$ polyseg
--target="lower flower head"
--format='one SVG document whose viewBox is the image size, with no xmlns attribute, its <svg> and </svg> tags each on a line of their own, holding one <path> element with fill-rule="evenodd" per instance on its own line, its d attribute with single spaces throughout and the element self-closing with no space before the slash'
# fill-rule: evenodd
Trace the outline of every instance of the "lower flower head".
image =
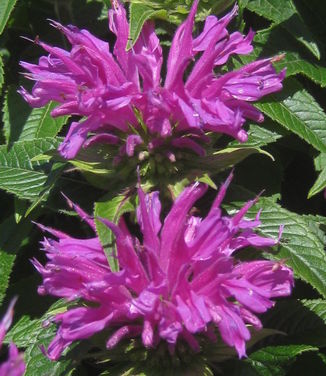
<svg viewBox="0 0 326 376">
<path fill-rule="evenodd" d="M 235 253 L 245 247 L 267 247 L 276 245 L 279 240 L 258 236 L 253 229 L 260 224 L 258 214 L 255 220 L 248 220 L 243 217 L 255 201 L 250 201 L 232 217 L 223 215 L 220 206 L 231 178 L 222 186 L 206 218 L 190 215 L 193 205 L 206 191 L 206 185 L 196 183 L 185 189 L 176 200 L 162 224 L 160 219 L 161 205 L 158 191 L 145 195 L 141 188 L 138 189 L 139 205 L 137 212 L 137 219 L 142 235 L 142 242 L 130 233 L 122 217 L 118 225 L 102 220 L 113 232 L 116 240 L 118 271 L 111 270 L 98 238 L 76 239 L 56 230 L 41 227 L 57 239 L 45 239 L 42 245 L 49 259 L 44 267 L 36 260 L 32 261 L 44 280 L 38 292 L 65 298 L 71 301 L 77 299 L 84 303 L 54 317 L 59 326 L 58 332 L 48 348 L 48 357 L 56 360 L 72 342 L 91 336 L 106 329 L 112 331 L 106 345 L 108 349 L 113 348 L 124 338 L 141 338 L 145 347 L 154 348 L 161 342 L 166 342 L 172 352 L 180 340 L 185 342 L 195 351 L 200 350 L 198 336 L 206 336 L 214 341 L 218 332 L 225 343 L 235 348 L 241 358 L 246 354 L 245 344 L 250 338 L 248 324 L 259 330 L 262 325 L 256 314 L 263 313 L 274 305 L 274 298 L 290 295 L 293 284 L 293 275 L 291 270 L 281 263 L 264 260 L 241 262 L 236 260 Z M 94 229 L 94 222 L 76 205 L 76 209 Z"/>
</svg>

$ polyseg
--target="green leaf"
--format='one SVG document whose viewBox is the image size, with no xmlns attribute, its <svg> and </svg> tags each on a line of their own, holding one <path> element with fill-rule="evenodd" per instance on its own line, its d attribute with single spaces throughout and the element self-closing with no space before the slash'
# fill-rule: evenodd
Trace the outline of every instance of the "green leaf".
<svg viewBox="0 0 326 376">
<path fill-rule="evenodd" d="M 52 102 L 43 107 L 32 109 L 22 98 L 17 92 L 16 87 L 10 87 L 6 94 L 3 109 L 3 115 L 4 131 L 7 142 L 10 146 L 14 142 L 19 141 L 50 137 L 55 137 L 66 122 L 68 117 L 66 116 L 60 117 L 55 119 L 51 117 L 50 113 L 55 107 L 57 103 Z"/>
<path fill-rule="evenodd" d="M 319 230 L 319 226 L 315 224 L 311 221 L 287 210 L 266 198 L 262 198 L 257 206 L 263 209 L 261 216 L 262 226 L 261 224 L 260 229 L 263 234 L 276 237 L 278 233 L 279 227 L 282 223 L 284 227 L 283 233 L 278 252 L 270 256 L 275 259 L 281 260 L 285 260 L 288 265 L 293 268 L 296 277 L 300 278 L 311 284 L 315 288 L 324 296 L 326 296 L 326 257 L 324 249 L 324 242 L 323 233 Z"/>
<path fill-rule="evenodd" d="M 326 188 L 326 167 L 324 167 L 324 168 L 320 173 L 316 181 L 308 193 L 308 198 L 310 198 L 320 192 Z"/>
<path fill-rule="evenodd" d="M 0 304 L 1 304 L 5 296 L 6 291 L 8 287 L 10 275 L 16 258 L 16 255 L 20 248 L 23 241 L 28 235 L 32 227 L 32 222 L 30 217 L 26 219 L 22 220 L 17 225 L 14 214 L 3 221 L 0 225 Z M 32 218 L 35 219 L 35 216 Z"/>
<path fill-rule="evenodd" d="M 18 322 L 10 329 L 6 336 L 5 341 L 7 343 L 14 342 L 19 347 L 26 348 L 32 343 L 36 342 L 36 336 L 44 334 L 42 337 L 49 337 L 49 330 L 46 328 L 50 328 L 51 335 L 53 336 L 54 331 L 55 327 L 50 325 L 44 328 L 44 323 L 48 323 L 49 319 L 56 314 L 61 313 L 67 311 L 67 303 L 63 300 L 59 300 L 53 304 L 43 316 L 42 318 L 32 320 L 29 316 L 22 316 Z"/>
<path fill-rule="evenodd" d="M 306 24 L 309 28 L 318 38 L 325 46 L 325 43 L 323 43 L 326 39 L 326 30 L 324 21 L 326 17 L 326 10 L 322 1 L 318 0 L 302 0 L 300 1 L 296 1 L 296 5 L 299 10 L 304 17 Z"/>
<path fill-rule="evenodd" d="M 41 334 L 36 337 L 38 342 L 29 346 L 24 353 L 24 357 L 26 366 L 26 370 L 23 376 L 60 376 L 65 375 L 69 376 L 71 374 L 66 372 L 70 367 L 70 360 L 62 360 L 53 362 L 44 355 L 41 350 L 39 346 L 47 346 L 53 336 L 52 332 L 46 337 L 41 338 Z"/>
<path fill-rule="evenodd" d="M 95 203 L 94 212 L 95 222 L 96 226 L 96 230 L 102 245 L 104 249 L 106 254 L 112 271 L 118 271 L 119 269 L 118 261 L 116 255 L 116 251 L 114 243 L 114 236 L 111 230 L 105 225 L 100 221 L 100 218 L 104 218 L 112 222 L 117 223 L 120 217 L 125 213 L 130 212 L 134 210 L 134 205 L 132 204 L 128 195 L 119 195 L 110 199 Z"/>
<path fill-rule="evenodd" d="M 326 166 L 326 153 L 320 153 L 314 160 L 314 164 L 316 171 L 322 171 Z"/>
<path fill-rule="evenodd" d="M 311 221 L 319 226 L 324 225 L 322 226 L 326 226 L 326 217 L 321 215 L 313 215 L 309 214 L 311 215 L 303 215 L 303 218 L 308 219 L 306 220 Z"/>
<path fill-rule="evenodd" d="M 271 143 L 275 142 L 283 136 L 279 132 L 275 132 L 275 130 L 271 130 L 272 126 L 275 127 L 275 126 L 272 122 L 268 122 L 268 118 L 262 125 L 250 124 L 248 131 L 248 139 L 245 143 L 241 143 L 237 141 L 233 141 L 228 144 L 229 147 L 248 147 L 259 148 L 267 145 Z M 268 125 L 269 128 L 265 127 Z"/>
<path fill-rule="evenodd" d="M 49 171 L 49 164 L 36 161 L 35 163 L 31 161 L 34 157 L 58 146 L 58 140 L 51 138 L 47 138 L 43 139 L 39 139 L 16 142 L 8 152 L 6 145 L 0 145 L 0 188 L 23 199 L 36 200 L 44 189 L 48 178 Z"/>
<path fill-rule="evenodd" d="M 319 60 L 320 58 L 320 52 L 317 43 L 315 42 L 312 34 L 305 24 L 292 1 L 293 0 L 252 0 L 248 2 L 247 7 L 250 11 L 254 12 L 268 19 L 277 24 L 281 24 L 287 31 L 301 43 Z"/>
<path fill-rule="evenodd" d="M 53 109 L 58 105 L 53 102 L 51 102 L 45 106 L 41 108 L 37 108 L 33 109 L 25 124 L 22 134 L 20 136 L 19 140 L 37 139 L 38 138 L 54 137 L 58 134 L 62 127 L 67 121 L 67 116 L 62 116 L 54 119 L 50 114 Z"/>
<path fill-rule="evenodd" d="M 42 352 L 40 347 L 43 346 L 46 348 L 55 335 L 56 328 L 54 324 L 44 327 L 44 323 L 51 315 L 47 313 L 40 319 L 32 320 L 27 316 L 23 316 L 8 333 L 6 337 L 6 342 L 11 341 L 15 342 L 16 345 L 21 348 L 27 348 L 24 352 L 24 357 L 26 365 L 26 371 L 24 376 L 59 376 L 66 375 L 71 362 L 69 359 L 65 359 L 54 362 L 50 361 Z M 59 301 L 59 302 L 54 305 L 58 306 L 63 303 Z"/>
<path fill-rule="evenodd" d="M 326 300 L 318 299 L 314 299 L 310 300 L 308 299 L 304 299 L 300 301 L 302 302 L 301 303 L 310 310 L 318 315 L 324 322 L 326 326 Z"/>
<path fill-rule="evenodd" d="M 257 376 L 286 376 L 286 367 L 290 365 L 294 361 L 296 357 L 307 351 L 318 351 L 318 348 L 312 346 L 306 345 L 290 345 L 288 346 L 272 346 L 266 347 L 255 352 L 251 354 L 246 362 L 250 363 L 251 367 L 255 370 Z"/>
<path fill-rule="evenodd" d="M 307 218 L 286 210 L 276 203 L 273 198 L 261 197 L 256 205 L 248 211 L 248 217 L 255 218 L 258 210 L 263 209 L 260 216 L 261 224 L 259 227 L 259 232 L 266 236 L 277 238 L 279 233 L 280 225 L 284 225 L 283 233 L 277 252 L 263 253 L 267 257 L 276 260 L 284 261 L 293 269 L 295 276 L 309 283 L 322 295 L 326 298 L 326 255 L 324 249 L 325 235 L 319 228 L 319 224 Z M 235 205 L 242 208 L 243 204 Z"/>
<path fill-rule="evenodd" d="M 0 302 L 1 304 L 5 296 L 6 291 L 9 285 L 9 280 L 14 264 L 16 258 L 16 254 L 9 254 L 0 250 L 0 273 L 1 271 L 0 280 L 1 285 L 0 290 Z"/>
<path fill-rule="evenodd" d="M 315 346 L 322 347 L 326 347 L 326 301 L 321 299 L 315 299 L 311 300 L 290 300 L 280 301 L 274 308 L 264 315 L 264 325 L 275 327 L 288 335 L 282 339 L 283 341 L 293 343 L 303 343 Z"/>
<path fill-rule="evenodd" d="M 11 13 L 14 7 L 17 0 L 1 0 L 0 5 L 0 35 L 1 35 L 5 27 Z"/>
<path fill-rule="evenodd" d="M 285 68 L 287 69 L 286 74 L 288 78 L 293 75 L 300 74 L 299 73 L 307 77 L 322 87 L 326 87 L 326 67 L 308 61 L 302 58 L 298 53 L 286 51 L 285 58 L 274 64 L 277 69 L 281 69 Z"/>
<path fill-rule="evenodd" d="M 314 160 L 314 162 L 315 170 L 320 172 L 320 173 L 316 181 L 313 186 L 310 190 L 308 194 L 308 198 L 309 198 L 323 190 L 326 186 L 326 153 L 320 153 Z"/>
<path fill-rule="evenodd" d="M 282 92 L 276 95 L 271 95 L 266 99 L 256 104 L 258 108 L 272 119 L 296 134 L 321 152 L 326 152 L 326 131 L 325 127 L 326 119 L 326 114 L 315 100 L 303 87 L 300 83 L 293 78 L 285 80 Z"/>
<path fill-rule="evenodd" d="M 4 71 L 3 67 L 4 67 L 2 56 L 0 54 L 0 95 L 1 93 L 2 87 L 4 83 Z"/>
<path fill-rule="evenodd" d="M 251 0 L 247 2 L 246 6 L 249 10 L 258 14 L 263 17 L 268 19 L 276 23 L 280 23 L 285 21 L 291 17 L 296 13 L 296 8 L 291 0 Z"/>
<path fill-rule="evenodd" d="M 135 2 L 130 5 L 129 42 L 128 40 L 127 50 L 131 49 L 137 40 L 141 32 L 141 30 L 145 22 L 151 18 L 156 17 L 166 18 L 167 12 L 163 9 L 156 10 L 147 5 L 140 2 Z"/>
<path fill-rule="evenodd" d="M 245 63 L 248 63 L 263 57 L 267 57 L 284 54 L 283 58 L 274 62 L 274 65 L 278 71 L 286 67 L 286 76 L 289 77 L 298 74 L 302 74 L 323 87 L 326 87 L 326 69 L 325 65 L 322 65 L 313 59 L 307 60 L 300 52 L 295 44 L 290 37 L 286 35 L 280 26 L 273 26 L 269 28 L 262 30 L 256 33 L 253 44 L 254 46 L 254 51 L 249 55 L 240 56 L 240 60 Z"/>
<path fill-rule="evenodd" d="M 15 209 L 14 214 L 16 223 L 18 223 L 20 222 L 22 218 L 24 218 L 26 211 L 28 208 L 30 204 L 27 200 L 22 200 L 16 197 L 14 199 L 14 205 Z"/>
</svg>

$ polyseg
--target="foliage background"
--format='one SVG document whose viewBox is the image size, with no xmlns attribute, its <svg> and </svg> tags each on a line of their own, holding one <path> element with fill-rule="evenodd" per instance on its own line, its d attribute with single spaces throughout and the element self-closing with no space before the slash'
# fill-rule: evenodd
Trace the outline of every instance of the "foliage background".
<svg viewBox="0 0 326 376">
<path fill-rule="evenodd" d="M 242 376 L 319 375 L 326 374 L 326 263 L 325 246 L 326 206 L 323 191 L 326 186 L 326 65 L 325 61 L 326 9 L 321 0 L 239 0 L 239 15 L 232 27 L 246 31 L 251 27 L 257 32 L 254 42 L 255 50 L 251 56 L 233 60 L 228 64 L 231 69 L 258 57 L 286 55 L 275 63 L 277 70 L 287 66 L 287 75 L 282 93 L 268 97 L 256 106 L 267 116 L 263 125 L 247 124 L 250 136 L 247 144 L 240 145 L 226 137 L 216 140 L 215 149 L 222 150 L 223 158 L 218 155 L 209 163 L 202 161 L 205 170 L 217 186 L 225 177 L 227 168 L 235 164 L 235 180 L 224 209 L 231 211 L 240 206 L 243 201 L 264 190 L 263 196 L 250 213 L 253 217 L 259 208 L 263 208 L 261 232 L 276 237 L 280 223 L 286 226 L 280 245 L 273 253 L 263 253 L 264 257 L 283 260 L 293 268 L 297 280 L 292 298 L 277 303 L 276 307 L 263 317 L 264 326 L 284 333 L 271 336 L 259 342 L 249 352 L 249 358 L 243 361 L 226 361 L 213 366 L 213 373 Z M 48 18 L 87 29 L 112 45 L 114 40 L 107 27 L 107 15 L 108 1 L 82 0 L 0 0 L 0 84 L 1 88 L 0 181 L 1 218 L 0 227 L 0 302 L 4 311 L 13 295 L 20 296 L 15 311 L 16 324 L 9 333 L 7 340 L 13 339 L 25 352 L 27 367 L 26 375 L 52 375 L 123 374 L 109 368 L 127 360 L 127 353 L 104 365 L 94 365 L 94 356 L 87 351 L 96 345 L 96 341 L 88 341 L 69 352 L 60 362 L 52 363 L 42 355 L 39 346 L 48 343 L 56 329 L 51 325 L 45 329 L 41 325 L 52 313 L 64 308 L 64 302 L 55 303 L 50 297 L 38 297 L 37 289 L 40 279 L 28 260 L 33 257 L 44 260 L 38 244 L 43 236 L 31 220 L 58 228 L 77 236 L 90 236 L 88 228 L 81 224 L 67 205 L 60 192 L 64 193 L 90 213 L 117 220 L 119 198 L 112 199 L 117 192 L 121 193 L 121 178 L 119 184 L 112 183 L 112 176 L 107 179 L 81 162 L 90 157 L 102 168 L 109 168 L 100 162 L 98 155 L 81 156 L 76 163 L 70 164 L 44 154 L 56 148 L 70 118 L 54 120 L 50 117 L 51 105 L 41 109 L 30 109 L 16 92 L 20 84 L 31 85 L 20 74 L 19 60 L 36 61 L 42 53 L 42 49 L 20 37 L 34 38 L 38 36 L 49 43 L 67 47 L 67 43 L 57 31 L 49 27 Z M 176 26 L 184 19 L 190 6 L 190 1 L 153 0 L 149 1 L 133 1 L 130 6 L 131 40 L 136 39 L 143 23 L 148 18 L 155 18 L 158 32 L 167 50 Z M 211 12 L 223 12 L 233 1 L 207 1 L 202 1 L 198 19 L 199 23 Z M 213 188 L 202 204 L 202 211 L 209 205 L 215 193 Z M 98 232 L 104 244 L 111 237 L 98 225 Z M 133 184 L 135 176 L 129 181 L 123 176 L 123 185 Z M 132 210 L 132 204 L 123 211 Z M 258 256 L 253 252 L 249 256 L 253 258 Z"/>
</svg>

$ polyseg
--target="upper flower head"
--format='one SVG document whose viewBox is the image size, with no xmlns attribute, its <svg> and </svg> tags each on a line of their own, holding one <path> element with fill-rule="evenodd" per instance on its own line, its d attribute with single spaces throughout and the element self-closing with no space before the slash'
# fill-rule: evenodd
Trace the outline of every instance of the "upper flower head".
<svg viewBox="0 0 326 376">
<path fill-rule="evenodd" d="M 17 348 L 13 342 L 9 346 L 9 355 L 8 360 L 0 364 L 0 376 L 22 376 L 25 371 L 25 365 L 22 354 L 19 353 Z M 13 310 L 16 299 L 12 300 L 8 309 L 6 313 L 2 319 L 0 323 L 0 348 L 1 348 L 6 332 L 9 328 L 12 322 L 13 314 Z"/>
<path fill-rule="evenodd" d="M 255 314 L 264 312 L 274 305 L 273 298 L 290 295 L 293 284 L 292 271 L 281 263 L 265 260 L 242 262 L 235 261 L 234 253 L 245 246 L 266 247 L 275 245 L 278 240 L 259 236 L 252 230 L 259 225 L 259 214 L 254 221 L 243 218 L 254 201 L 249 201 L 234 217 L 223 216 L 220 207 L 230 178 L 221 188 L 207 216 L 202 218 L 190 214 L 193 203 L 205 193 L 206 186 L 197 183 L 185 189 L 175 202 L 162 224 L 160 218 L 161 206 L 157 191 L 147 195 L 139 188 L 138 193 L 140 203 L 137 212 L 137 218 L 143 237 L 142 242 L 130 233 L 123 218 L 118 225 L 102 220 L 116 234 L 117 258 L 120 270 L 115 272 L 111 271 L 103 250 L 97 237 L 90 239 L 76 239 L 52 229 L 44 228 L 58 239 L 44 239 L 43 246 L 49 260 L 45 266 L 34 260 L 34 265 L 43 277 L 43 283 L 39 289 L 39 293 L 46 293 L 72 300 L 79 298 L 84 304 L 54 316 L 60 325 L 57 334 L 48 349 L 48 356 L 52 359 L 57 359 L 65 348 L 74 341 L 88 337 L 106 328 L 111 330 L 112 334 L 107 343 L 107 348 L 113 348 L 123 337 L 141 337 L 145 347 L 155 347 L 160 341 L 166 341 L 172 350 L 180 340 L 186 342 L 193 350 L 200 350 L 197 335 L 202 335 L 214 340 L 217 327 L 224 342 L 236 349 L 240 357 L 245 356 L 245 343 L 251 338 L 246 323 L 257 329 L 261 329 L 261 323 Z M 83 218 L 87 218 L 86 214 L 76 207 Z M 89 224 L 94 227 L 92 220 L 88 218 Z"/>
<path fill-rule="evenodd" d="M 29 71 L 25 76 L 36 81 L 31 94 L 23 88 L 19 91 L 32 107 L 40 107 L 52 100 L 61 104 L 51 112 L 53 117 L 70 114 L 81 116 L 81 121 L 71 123 L 67 136 L 60 147 L 60 152 L 66 159 L 74 158 L 80 149 L 96 143 L 111 144 L 119 146 L 118 161 L 124 156 L 133 156 L 136 150 L 142 155 L 142 151 L 150 152 L 161 147 L 172 160 L 171 148 L 186 148 L 200 155 L 205 153 L 202 144 L 208 141 L 206 132 L 224 133 L 246 142 L 247 134 L 243 127 L 246 118 L 261 122 L 264 116 L 250 103 L 270 93 L 281 90 L 285 71 L 277 73 L 272 65 L 272 59 L 259 60 L 224 74 L 221 69 L 232 54 L 247 54 L 251 52 L 254 33 L 250 31 L 246 37 L 239 32 L 228 33 L 227 26 L 237 13 L 237 6 L 228 14 L 220 19 L 208 15 L 202 32 L 196 38 L 192 35 L 196 11 L 199 0 L 195 0 L 188 17 L 178 28 L 173 39 L 167 61 L 167 72 L 164 82 L 160 75 L 163 59 L 162 50 L 152 22 L 146 22 L 137 41 L 130 50 L 126 50 L 129 28 L 125 10 L 119 0 L 112 0 L 112 8 L 109 12 L 109 28 L 117 36 L 112 54 L 107 43 L 93 36 L 86 30 L 80 30 L 73 26 L 65 27 L 54 21 L 50 23 L 63 33 L 72 45 L 71 52 L 51 46 L 41 41 L 35 41 L 50 54 L 41 57 L 37 65 L 21 62 L 22 67 Z M 194 61 L 190 74 L 185 78 L 186 68 Z"/>
</svg>

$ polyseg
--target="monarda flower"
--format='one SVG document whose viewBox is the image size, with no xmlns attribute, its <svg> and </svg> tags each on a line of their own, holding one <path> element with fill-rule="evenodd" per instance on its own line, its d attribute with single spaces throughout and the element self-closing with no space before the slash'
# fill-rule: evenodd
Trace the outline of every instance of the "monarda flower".
<svg viewBox="0 0 326 376">
<path fill-rule="evenodd" d="M 22 376 L 25 371 L 25 365 L 24 360 L 22 354 L 19 353 L 17 348 L 13 342 L 9 346 L 9 355 L 7 360 L 0 364 L 0 376 Z M 13 314 L 13 308 L 16 300 L 14 299 L 11 303 L 6 313 L 2 319 L 0 323 L 0 347 L 1 347 L 7 330 L 8 330 L 12 322 Z"/>
<path fill-rule="evenodd" d="M 66 36 L 72 47 L 70 51 L 51 46 L 39 40 L 35 40 L 49 55 L 41 57 L 38 64 L 21 62 L 22 67 L 29 72 L 25 76 L 37 82 L 30 93 L 21 87 L 20 93 L 32 107 L 41 107 L 53 100 L 59 104 L 52 112 L 52 116 L 74 115 L 80 116 L 80 121 L 73 121 L 59 151 L 64 158 L 73 159 L 80 149 L 95 144 L 108 144 L 118 148 L 116 162 L 127 156 L 137 155 L 141 161 L 156 150 L 171 161 L 175 161 L 175 149 L 182 149 L 201 155 L 205 154 L 204 146 L 210 139 L 206 133 L 227 134 L 242 142 L 246 141 L 247 134 L 243 127 L 246 119 L 263 122 L 263 115 L 251 104 L 264 96 L 281 89 L 286 70 L 277 73 L 272 65 L 273 59 L 258 60 L 233 71 L 225 72 L 224 66 L 231 55 L 249 54 L 253 48 L 251 44 L 254 34 L 251 30 L 246 37 L 239 32 L 228 33 L 227 26 L 237 13 L 237 6 L 221 20 L 214 16 L 207 16 L 202 32 L 193 38 L 194 20 L 199 0 L 195 0 L 188 17 L 178 28 L 172 41 L 166 64 L 166 78 L 160 77 L 163 58 L 162 48 L 151 21 L 145 23 L 137 41 L 131 49 L 127 51 L 129 26 L 125 10 L 119 0 L 112 0 L 112 8 L 109 12 L 109 28 L 117 37 L 112 53 L 108 43 L 72 25 L 65 27 L 54 21 L 50 23 Z"/>
<path fill-rule="evenodd" d="M 253 229 L 260 224 L 259 213 L 254 221 L 243 218 L 255 201 L 250 201 L 232 217 L 222 215 L 220 206 L 230 179 L 221 188 L 207 216 L 202 218 L 191 214 L 193 205 L 204 193 L 207 187 L 203 184 L 196 183 L 185 189 L 176 200 L 162 224 L 160 218 L 161 205 L 158 191 L 145 195 L 141 188 L 138 189 L 139 205 L 137 212 L 137 219 L 142 235 L 142 241 L 130 233 L 123 217 L 117 225 L 103 219 L 104 223 L 114 232 L 116 242 L 119 270 L 114 272 L 110 268 L 105 254 L 97 237 L 89 239 L 76 239 L 56 230 L 41 227 L 57 239 L 45 239 L 42 244 L 48 258 L 45 266 L 33 259 L 33 263 L 44 279 L 39 289 L 39 293 L 52 295 L 72 301 L 78 300 L 81 304 L 55 316 L 53 320 L 59 324 L 59 328 L 47 351 L 49 358 L 54 360 L 59 358 L 65 348 L 75 341 L 87 338 L 104 330 L 108 330 L 107 350 L 112 348 L 125 338 L 141 338 L 145 348 L 154 348 L 165 342 L 172 353 L 181 341 L 195 351 L 200 351 L 198 338 L 203 336 L 214 342 L 218 333 L 226 344 L 235 348 L 241 358 L 246 355 L 246 343 L 251 337 L 248 324 L 258 330 L 263 326 L 256 314 L 263 313 L 273 306 L 275 298 L 290 295 L 293 284 L 293 275 L 291 270 L 280 262 L 262 260 L 241 262 L 236 260 L 236 254 L 244 247 L 267 247 L 276 245 L 279 240 L 258 236 Z M 95 229 L 94 222 L 79 208 L 74 206 L 80 214 Z"/>
</svg>

